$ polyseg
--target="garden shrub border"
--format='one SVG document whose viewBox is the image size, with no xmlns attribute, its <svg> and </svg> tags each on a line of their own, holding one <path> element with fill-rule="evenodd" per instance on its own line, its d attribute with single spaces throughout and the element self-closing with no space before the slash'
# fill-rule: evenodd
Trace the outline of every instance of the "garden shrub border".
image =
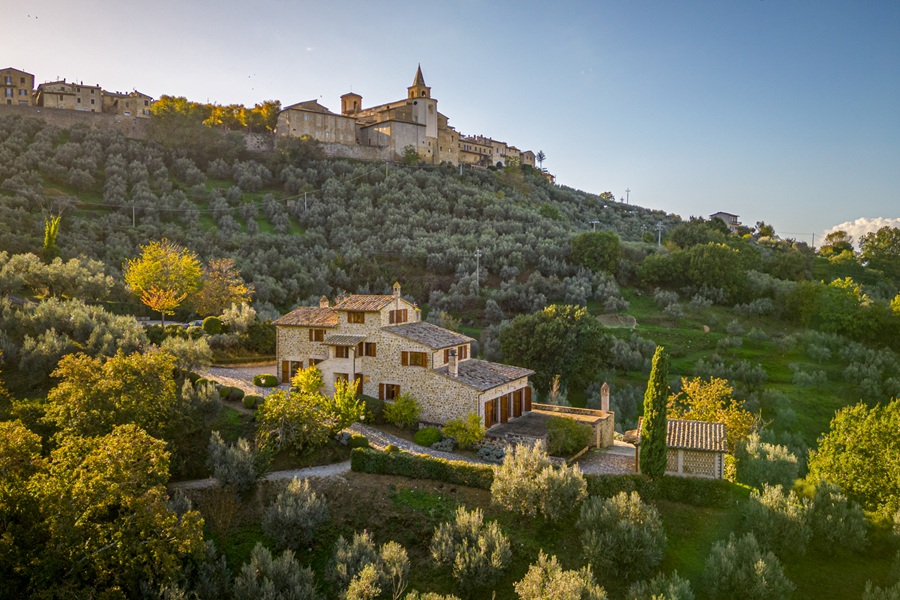
<svg viewBox="0 0 900 600">
<path fill-rule="evenodd" d="M 620 492 L 637 491 L 644 501 L 668 501 L 700 507 L 725 508 L 734 501 L 736 485 L 724 480 L 719 480 L 665 476 L 656 481 L 637 474 L 623 475 L 585 475 L 589 494 L 593 496 L 610 497 Z M 365 473 L 404 476 L 417 479 L 427 479 L 489 490 L 493 482 L 494 467 L 406 452 L 386 452 L 370 449 L 357 448 L 351 451 L 351 470 Z"/>
</svg>

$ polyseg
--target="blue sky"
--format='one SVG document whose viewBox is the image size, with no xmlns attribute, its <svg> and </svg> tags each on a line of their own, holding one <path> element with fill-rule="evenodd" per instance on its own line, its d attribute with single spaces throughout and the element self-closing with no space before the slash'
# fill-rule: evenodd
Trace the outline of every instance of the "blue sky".
<svg viewBox="0 0 900 600">
<path fill-rule="evenodd" d="M 352 90 L 363 95 L 364 106 L 403 98 L 419 63 L 440 109 L 463 134 L 483 134 L 547 154 L 545 165 L 565 185 L 597 193 L 609 190 L 621 198 L 629 187 L 631 202 L 688 217 L 722 210 L 738 214 L 749 225 L 764 219 L 782 235 L 806 240 L 844 222 L 900 218 L 900 2 L 875 0 L 863 2 L 760 0 L 543 2 L 462 0 L 454 2 L 340 2 L 195 0 L 140 2 L 130 0 L 3 0 L 0 10 L 5 35 L 0 41 L 0 62 L 34 73 L 38 83 L 62 77 L 124 91 L 135 88 L 155 96 L 169 94 L 226 104 L 278 99 L 285 105 L 314 98 L 337 112 L 340 94 Z"/>
</svg>

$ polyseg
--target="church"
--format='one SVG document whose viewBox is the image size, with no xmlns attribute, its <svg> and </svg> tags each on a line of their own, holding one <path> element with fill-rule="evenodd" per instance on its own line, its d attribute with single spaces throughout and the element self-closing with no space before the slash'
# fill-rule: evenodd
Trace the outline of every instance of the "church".
<svg viewBox="0 0 900 600">
<path fill-rule="evenodd" d="M 411 147 L 417 152 L 421 161 L 433 164 L 447 163 L 457 165 L 461 163 L 479 166 L 535 165 L 535 154 L 483 136 L 463 136 L 450 126 L 448 117 L 438 111 L 438 102 L 432 95 L 419 65 L 405 98 L 385 104 L 365 108 L 362 95 L 351 92 L 341 96 L 341 114 L 334 113 L 315 100 L 301 102 L 287 107 L 279 114 L 275 135 L 317 140 L 324 144 L 327 154 L 377 160 L 397 160 Z M 342 148 L 357 146 L 357 152 L 342 152 Z"/>
</svg>

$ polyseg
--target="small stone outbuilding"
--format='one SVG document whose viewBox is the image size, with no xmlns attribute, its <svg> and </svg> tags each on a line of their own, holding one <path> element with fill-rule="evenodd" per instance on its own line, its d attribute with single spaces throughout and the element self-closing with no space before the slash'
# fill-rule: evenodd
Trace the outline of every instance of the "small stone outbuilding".
<svg viewBox="0 0 900 600">
<path fill-rule="evenodd" d="M 725 423 L 669 419 L 667 423 L 667 462 L 665 475 L 719 479 L 724 478 L 725 453 L 727 452 Z M 631 438 L 640 438 L 642 416 L 638 422 L 637 430 L 628 432 L 625 437 L 627 442 Z"/>
</svg>

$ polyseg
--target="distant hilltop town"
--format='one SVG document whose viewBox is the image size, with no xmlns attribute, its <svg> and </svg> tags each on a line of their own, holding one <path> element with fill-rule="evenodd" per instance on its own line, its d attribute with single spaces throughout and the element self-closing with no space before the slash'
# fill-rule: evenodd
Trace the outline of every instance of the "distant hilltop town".
<svg viewBox="0 0 900 600">
<path fill-rule="evenodd" d="M 535 153 L 483 135 L 465 136 L 450 126 L 448 117 L 439 111 L 419 65 L 405 99 L 365 108 L 362 95 L 350 92 L 341 96 L 341 114 L 334 113 L 316 100 L 303 101 L 286 107 L 278 114 L 275 130 L 276 138 L 314 139 L 322 143 L 326 154 L 336 157 L 393 161 L 413 153 L 422 162 L 436 164 L 469 165 L 481 167 L 527 165 L 534 168 L 536 161 Z M 105 91 L 99 85 L 88 85 L 63 80 L 43 83 L 34 88 L 35 75 L 10 67 L 0 70 L 0 94 L 7 105 L 30 106 L 85 112 L 149 118 L 154 98 L 137 90 L 127 93 Z M 554 176 L 542 168 L 542 173 L 553 183 Z"/>
<path fill-rule="evenodd" d="M 437 110 L 437 100 L 433 98 L 419 66 L 405 98 L 385 104 L 364 108 L 362 95 L 350 92 L 341 96 L 341 114 L 334 113 L 313 99 L 288 106 L 278 115 L 276 136 L 314 139 L 324 143 L 356 148 L 357 152 L 347 151 L 348 155 L 364 158 L 361 154 L 368 154 L 370 158 L 395 159 L 411 148 L 418 153 L 420 160 L 430 163 L 466 164 L 485 167 L 496 166 L 535 165 L 536 154 L 529 150 L 523 151 L 505 142 L 482 136 L 464 136 L 448 125 L 448 117 Z"/>
<path fill-rule="evenodd" d="M 0 70 L 0 93 L 6 105 L 32 106 L 139 117 L 149 117 L 153 98 L 136 90 L 128 93 L 104 91 L 99 85 L 92 86 L 63 80 L 40 84 L 35 91 L 34 84 L 35 78 L 33 74 L 10 67 Z"/>
</svg>

